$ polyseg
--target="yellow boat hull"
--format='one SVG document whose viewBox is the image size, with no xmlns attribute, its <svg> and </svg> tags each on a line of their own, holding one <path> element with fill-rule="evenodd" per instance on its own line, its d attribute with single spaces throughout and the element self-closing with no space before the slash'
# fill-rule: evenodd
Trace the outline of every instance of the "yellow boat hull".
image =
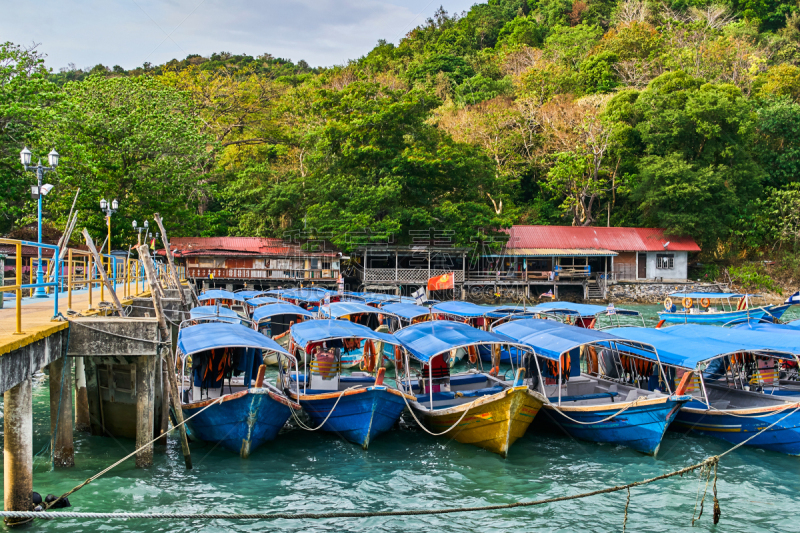
<svg viewBox="0 0 800 533">
<path fill-rule="evenodd" d="M 524 385 L 507 389 L 498 393 L 478 398 L 473 402 L 435 411 L 414 408 L 415 413 L 431 432 L 440 433 L 458 422 L 455 427 L 443 435 L 456 441 L 481 447 L 505 457 L 511 445 L 524 434 L 544 403 L 543 396 Z"/>
</svg>

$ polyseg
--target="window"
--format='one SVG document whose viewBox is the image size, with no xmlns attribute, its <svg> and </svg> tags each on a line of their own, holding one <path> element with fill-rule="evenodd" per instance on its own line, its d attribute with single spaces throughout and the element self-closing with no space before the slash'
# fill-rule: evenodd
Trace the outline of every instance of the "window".
<svg viewBox="0 0 800 533">
<path fill-rule="evenodd" d="M 674 269 L 674 255 L 670 254 L 657 254 L 657 269 Z"/>
</svg>

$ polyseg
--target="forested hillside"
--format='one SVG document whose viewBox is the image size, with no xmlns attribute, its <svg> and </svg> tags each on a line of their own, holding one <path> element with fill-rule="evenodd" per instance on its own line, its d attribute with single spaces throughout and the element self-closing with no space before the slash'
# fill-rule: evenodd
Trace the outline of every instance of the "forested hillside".
<svg viewBox="0 0 800 533">
<path fill-rule="evenodd" d="M 47 218 L 63 225 L 76 187 L 81 187 L 81 220 L 99 234 L 104 226 L 97 202 L 101 197 L 120 199 L 113 244 L 121 246 L 134 237 L 129 222 L 163 212 L 175 235 L 285 235 L 292 232 L 326 239 L 343 248 L 365 239 L 409 242 L 412 230 L 450 230 L 456 243 L 469 244 L 513 223 L 538 224 L 656 226 L 697 238 L 709 259 L 758 258 L 778 250 L 793 253 L 800 227 L 800 103 L 800 9 L 793 3 L 769 0 L 722 3 L 694 1 L 493 0 L 452 16 L 441 10 L 395 45 L 381 41 L 366 55 L 336 68 L 317 68 L 264 54 L 256 57 L 219 53 L 207 58 L 196 55 L 131 71 L 99 65 L 90 70 L 46 71 L 37 52 L 6 43 L 0 53 L 0 234 L 33 221 L 35 210 L 27 192 L 33 176 L 21 172 L 17 154 L 25 143 L 43 157 L 54 145 L 63 157 L 53 192 L 46 200 Z"/>
</svg>

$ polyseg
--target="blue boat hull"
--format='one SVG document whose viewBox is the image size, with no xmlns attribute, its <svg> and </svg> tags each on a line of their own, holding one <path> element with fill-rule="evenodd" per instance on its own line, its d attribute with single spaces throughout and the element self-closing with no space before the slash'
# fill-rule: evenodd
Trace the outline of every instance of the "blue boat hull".
<svg viewBox="0 0 800 533">
<path fill-rule="evenodd" d="M 567 416 L 585 424 L 580 424 L 571 420 L 559 412 L 550 404 L 545 405 L 546 412 L 553 421 L 571 436 L 582 440 L 615 444 L 626 446 L 645 454 L 656 455 L 666 429 L 677 415 L 682 405 L 689 401 L 690 396 L 671 396 L 649 400 L 628 409 L 619 415 L 605 422 L 596 423 L 612 415 L 623 407 L 619 403 L 582 407 L 578 410 L 573 410 L 565 405 L 561 407 Z"/>
<path fill-rule="evenodd" d="M 776 321 L 780 319 L 783 315 L 793 304 L 781 304 L 783 305 L 772 306 L 768 306 L 767 309 L 768 314 L 765 314 L 766 318 L 770 320 Z"/>
<path fill-rule="evenodd" d="M 315 428 L 325 421 L 322 430 L 338 434 L 347 440 L 367 449 L 371 441 L 380 434 L 392 428 L 399 419 L 405 407 L 405 403 L 400 393 L 385 386 L 372 386 L 367 388 L 348 391 L 343 396 L 339 392 L 300 395 L 299 403 L 309 416 Z"/>
<path fill-rule="evenodd" d="M 766 315 L 765 309 L 755 309 L 739 311 L 712 313 L 700 313 L 694 314 L 675 312 L 677 313 L 665 312 L 658 312 L 659 318 L 669 323 L 717 324 L 723 324 L 735 320 L 744 320 L 748 319 L 759 320 Z"/>
<path fill-rule="evenodd" d="M 705 405 L 695 401 L 689 404 L 693 407 L 683 407 L 676 417 L 675 426 L 686 430 L 690 429 L 695 432 L 712 437 L 716 437 L 735 444 L 741 443 L 777 421 L 783 419 L 771 428 L 746 444 L 750 446 L 792 455 L 800 455 L 800 411 L 788 414 L 798 406 L 794 404 L 789 408 L 775 412 L 777 405 L 757 410 L 752 409 L 733 411 L 738 417 L 723 411 L 709 411 L 698 406 Z M 760 416 L 757 411 L 763 411 Z"/>
<path fill-rule="evenodd" d="M 187 423 L 192 436 L 204 441 L 220 444 L 227 449 L 246 457 L 264 442 L 274 439 L 291 415 L 291 401 L 265 388 L 247 390 L 228 395 L 227 399 L 211 407 L 200 413 Z M 183 406 L 182 410 L 185 418 L 192 416 L 214 400 L 207 400 Z"/>
</svg>

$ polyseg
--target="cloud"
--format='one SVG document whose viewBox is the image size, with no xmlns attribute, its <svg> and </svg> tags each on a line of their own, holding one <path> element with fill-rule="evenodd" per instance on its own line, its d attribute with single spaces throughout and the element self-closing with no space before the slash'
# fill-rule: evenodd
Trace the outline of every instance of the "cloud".
<svg viewBox="0 0 800 533">
<path fill-rule="evenodd" d="M 20 44 L 42 43 L 39 50 L 47 55 L 47 65 L 55 69 L 74 63 L 81 68 L 101 63 L 110 66 L 118 64 L 129 69 L 147 62 L 157 64 L 193 53 L 204 55 L 222 51 L 257 55 L 265 52 L 295 61 L 304 59 L 315 67 L 341 64 L 364 55 L 381 39 L 397 43 L 410 29 L 426 20 L 442 3 L 449 12 L 460 12 L 470 7 L 475 0 L 280 0 L 145 0 L 103 1 L 23 0 L 4 7 L 0 28 L 3 39 Z"/>
</svg>

